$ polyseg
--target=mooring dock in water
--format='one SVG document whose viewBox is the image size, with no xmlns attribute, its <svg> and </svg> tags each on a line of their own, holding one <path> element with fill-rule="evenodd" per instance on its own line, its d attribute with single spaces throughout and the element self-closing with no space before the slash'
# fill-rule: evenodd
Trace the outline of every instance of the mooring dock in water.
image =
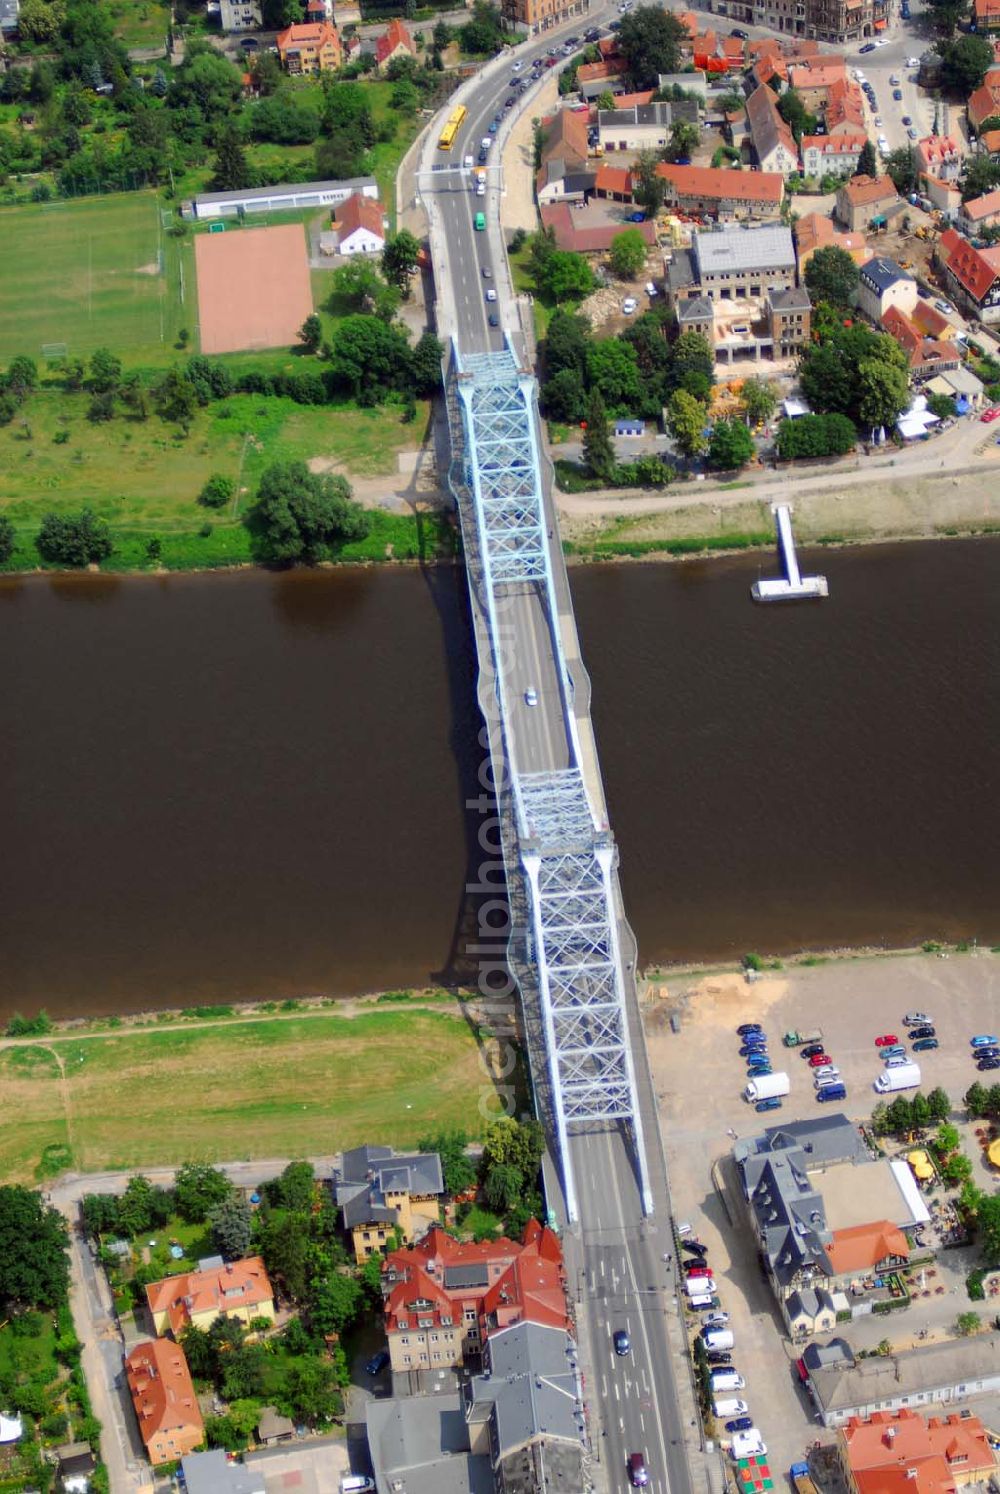
<svg viewBox="0 0 1000 1494">
<path fill-rule="evenodd" d="M 778 544 L 785 575 L 779 578 L 759 579 L 752 585 L 751 594 L 754 601 L 762 602 L 800 600 L 826 598 L 829 594 L 828 582 L 825 576 L 801 576 L 791 524 L 791 506 L 787 504 L 772 504 L 771 510 L 775 517 Z"/>
</svg>

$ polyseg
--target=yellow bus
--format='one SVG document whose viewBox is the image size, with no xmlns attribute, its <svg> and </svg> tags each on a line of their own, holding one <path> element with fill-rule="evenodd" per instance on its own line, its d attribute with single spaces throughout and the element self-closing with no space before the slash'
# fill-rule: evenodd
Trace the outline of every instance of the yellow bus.
<svg viewBox="0 0 1000 1494">
<path fill-rule="evenodd" d="M 460 105 L 451 112 L 439 138 L 438 148 L 442 150 L 451 150 L 457 134 L 467 115 L 467 109 Z"/>
</svg>

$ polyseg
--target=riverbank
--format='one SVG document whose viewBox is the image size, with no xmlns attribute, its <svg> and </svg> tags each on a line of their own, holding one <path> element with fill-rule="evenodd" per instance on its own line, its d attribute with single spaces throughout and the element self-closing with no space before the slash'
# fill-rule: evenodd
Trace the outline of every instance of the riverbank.
<svg viewBox="0 0 1000 1494">
<path fill-rule="evenodd" d="M 289 1002 L 143 1014 L 130 1018 L 58 1023 L 50 1032 L 0 1042 L 0 1074 L 11 1120 L 0 1134 L 0 1172 L 7 1181 L 45 1180 L 70 1169 L 79 1172 L 175 1165 L 186 1159 L 210 1161 L 328 1153 L 375 1140 L 405 1148 L 436 1129 L 460 1128 L 475 1137 L 499 1106 L 490 1074 L 506 1074 L 508 1049 L 482 1026 L 478 1007 L 442 990 L 388 993 L 358 1001 Z"/>
</svg>

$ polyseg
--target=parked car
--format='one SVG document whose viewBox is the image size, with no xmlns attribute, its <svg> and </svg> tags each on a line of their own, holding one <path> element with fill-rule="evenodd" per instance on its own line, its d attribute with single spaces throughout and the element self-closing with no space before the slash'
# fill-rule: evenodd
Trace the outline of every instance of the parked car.
<svg viewBox="0 0 1000 1494">
<path fill-rule="evenodd" d="M 1000 407 L 991 407 L 983 412 L 980 417 L 981 423 L 991 423 L 1000 416 Z M 972 1042 L 975 1043 L 975 1038 Z"/>
<path fill-rule="evenodd" d="M 758 1113 L 764 1113 L 779 1109 L 782 1105 L 782 1101 L 780 1097 L 774 1096 L 759 1100 L 755 1104 L 755 1111 Z"/>
<path fill-rule="evenodd" d="M 939 1048 L 939 1043 L 937 1037 L 921 1038 L 914 1042 L 912 1046 L 913 1052 L 920 1052 L 929 1051 Z"/>
<path fill-rule="evenodd" d="M 745 1023 L 739 1026 L 736 1031 L 738 1036 L 745 1037 L 750 1034 L 763 1034 L 763 1029 L 760 1023 Z"/>
<path fill-rule="evenodd" d="M 978 1061 L 976 1066 L 978 1071 L 984 1072 L 1000 1068 L 1000 1057 L 983 1058 Z"/>
<path fill-rule="evenodd" d="M 744 40 L 748 40 L 748 32 L 740 28 L 732 28 L 730 32 L 730 36 L 737 39 Z"/>
<path fill-rule="evenodd" d="M 910 1039 L 919 1039 L 936 1037 L 936 1030 L 933 1025 L 927 1024 L 920 1025 L 911 1027 L 909 1034 Z"/>
<path fill-rule="evenodd" d="M 823 1053 L 823 1047 L 821 1043 L 817 1042 L 805 1046 L 800 1049 L 800 1056 L 804 1059 L 810 1059 L 815 1056 Z"/>
<path fill-rule="evenodd" d="M 730 1316 L 727 1312 L 721 1311 L 707 1316 L 704 1321 L 704 1328 L 710 1329 L 716 1327 L 723 1327 L 730 1321 Z"/>
<path fill-rule="evenodd" d="M 918 1011 L 914 1011 L 906 1014 L 903 1019 L 903 1024 L 907 1026 L 917 1026 L 931 1023 L 933 1019 L 929 1014 Z"/>
<path fill-rule="evenodd" d="M 885 1034 L 875 1038 L 875 1046 L 880 1048 L 898 1045 L 899 1040 L 897 1036 L 893 1034 Z"/>
<path fill-rule="evenodd" d="M 815 1092 L 816 1101 L 823 1103 L 842 1100 L 846 1099 L 847 1091 L 845 1084 L 839 1081 L 835 1081 L 822 1086 Z"/>
<path fill-rule="evenodd" d="M 884 1062 L 891 1060 L 902 1059 L 906 1057 L 906 1050 L 903 1045 L 898 1044 L 882 1049 L 880 1055 Z"/>
<path fill-rule="evenodd" d="M 623 314 L 627 316 L 633 314 L 637 308 L 637 302 L 635 298 L 631 297 L 627 297 L 623 300 L 621 309 Z"/>
<path fill-rule="evenodd" d="M 970 1045 L 974 1048 L 995 1047 L 998 1042 L 997 1036 L 981 1034 L 974 1036 L 970 1039 Z M 1000 409 L 996 412 L 1000 415 Z"/>
<path fill-rule="evenodd" d="M 365 1370 L 367 1374 L 374 1377 L 378 1375 L 390 1362 L 390 1355 L 388 1350 L 379 1350 L 365 1365 Z"/>
<path fill-rule="evenodd" d="M 630 1340 L 628 1332 L 620 1329 L 615 1332 L 613 1338 L 614 1349 L 616 1354 L 621 1357 L 627 1356 L 630 1352 Z"/>
<path fill-rule="evenodd" d="M 1000 1047 L 988 1047 L 976 1050 L 974 1055 L 977 1062 L 984 1060 L 982 1059 L 1000 1058 Z"/>
<path fill-rule="evenodd" d="M 892 95 L 895 101 L 902 101 L 903 96 L 901 89 L 895 88 Z"/>
<path fill-rule="evenodd" d="M 871 42 L 866 44 L 859 49 L 861 55 L 865 55 L 874 52 L 876 49 L 875 43 Z"/>
<path fill-rule="evenodd" d="M 952 306 L 947 300 L 939 299 L 934 302 L 936 308 L 944 314 L 950 314 L 954 311 Z"/>
<path fill-rule="evenodd" d="M 685 1272 L 688 1277 L 699 1279 L 712 1277 L 713 1273 L 711 1267 L 704 1263 L 694 1264 L 685 1263 Z"/>
<path fill-rule="evenodd" d="M 907 131 L 908 138 L 912 141 L 919 139 L 919 133 L 917 129 L 911 125 Z"/>
<path fill-rule="evenodd" d="M 745 1431 L 751 1429 L 754 1424 L 751 1416 L 741 1416 L 725 1422 L 725 1428 L 727 1432 L 732 1432 Z"/>
<path fill-rule="evenodd" d="M 729 1351 L 715 1350 L 706 1350 L 706 1357 L 707 1363 L 711 1366 L 727 1366 L 732 1364 L 732 1355 Z"/>
<path fill-rule="evenodd" d="M 822 1051 L 814 1055 L 809 1060 L 809 1066 L 814 1069 L 826 1066 L 830 1066 L 832 1062 L 831 1058 L 826 1053 Z"/>
<path fill-rule="evenodd" d="M 682 1239 L 680 1243 L 681 1250 L 689 1253 L 703 1260 L 707 1253 L 709 1248 L 697 1240 Z"/>
<path fill-rule="evenodd" d="M 903 125 L 908 127 L 912 125 L 912 118 L 907 115 L 903 115 L 901 121 Z"/>
<path fill-rule="evenodd" d="M 813 1071 L 814 1087 L 820 1087 L 825 1083 L 834 1081 L 840 1078 L 840 1070 L 834 1065 L 825 1065 Z"/>
</svg>

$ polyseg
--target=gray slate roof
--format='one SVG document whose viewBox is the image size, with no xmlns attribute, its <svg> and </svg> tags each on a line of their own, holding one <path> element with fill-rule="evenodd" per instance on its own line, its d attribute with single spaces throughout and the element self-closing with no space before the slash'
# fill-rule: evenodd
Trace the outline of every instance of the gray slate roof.
<svg viewBox="0 0 1000 1494">
<path fill-rule="evenodd" d="M 891 259 L 879 257 L 869 261 L 861 268 L 860 275 L 861 280 L 879 295 L 896 283 L 912 278 L 901 266 Z"/>
<path fill-rule="evenodd" d="M 365 1405 L 370 1456 L 379 1488 L 390 1488 L 394 1479 L 402 1482 L 408 1494 L 494 1494 L 494 1482 L 488 1456 L 473 1456 L 469 1451 L 468 1432 L 458 1393 L 369 1400 Z"/>
<path fill-rule="evenodd" d="M 984 1381 L 1000 1381 L 1000 1333 L 974 1335 L 965 1339 L 952 1339 L 885 1356 L 873 1356 L 847 1366 L 842 1363 L 826 1368 L 814 1369 L 807 1363 L 818 1402 L 825 1416 L 842 1420 L 852 1412 L 885 1403 L 898 1405 L 904 1398 L 922 1395 L 934 1400 L 962 1385 L 968 1395 L 977 1393 Z"/>
<path fill-rule="evenodd" d="M 697 297 L 679 301 L 676 308 L 678 323 L 682 326 L 687 323 L 700 323 L 706 321 L 712 322 L 714 318 L 714 310 L 712 300 L 706 297 Z"/>
<path fill-rule="evenodd" d="M 412 1196 L 438 1196 L 445 1190 L 439 1155 L 433 1153 L 397 1155 L 389 1147 L 363 1146 L 343 1153 L 341 1167 L 335 1177 L 335 1200 L 342 1209 L 345 1226 L 349 1228 L 366 1223 L 395 1223 L 396 1211 L 386 1205 L 385 1194 L 391 1192 L 407 1192 Z"/>
<path fill-rule="evenodd" d="M 187 1494 L 266 1494 L 263 1474 L 239 1464 L 229 1464 L 224 1450 L 216 1449 L 211 1451 L 191 1454 L 181 1460 Z"/>
<path fill-rule="evenodd" d="M 807 290 L 803 287 L 793 287 L 784 289 L 770 289 L 768 293 L 772 306 L 780 310 L 806 310 L 811 309 L 811 301 Z"/>
<path fill-rule="evenodd" d="M 701 277 L 728 271 L 745 271 L 795 268 L 795 255 L 790 227 L 780 224 L 765 224 L 753 227 L 733 225 L 693 235 L 692 252 Z"/>
<path fill-rule="evenodd" d="M 376 185 L 375 177 L 368 176 L 340 181 L 327 181 L 287 184 L 241 190 L 201 193 L 194 197 L 195 204 L 202 204 L 262 200 L 285 194 L 303 196 L 324 192 L 349 190 L 353 192 Z"/>
</svg>

